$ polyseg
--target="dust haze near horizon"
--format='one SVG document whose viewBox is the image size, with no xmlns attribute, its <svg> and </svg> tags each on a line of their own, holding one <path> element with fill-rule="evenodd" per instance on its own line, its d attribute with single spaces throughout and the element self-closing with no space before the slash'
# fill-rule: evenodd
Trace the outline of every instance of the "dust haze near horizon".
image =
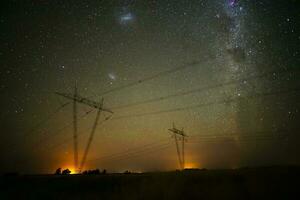
<svg viewBox="0 0 300 200">
<path fill-rule="evenodd" d="M 201 0 L 174 1 L 164 0 L 61 1 L 32 1 L 9 1 L 1 6 L 0 25 L 1 29 L 0 72 L 1 111 L 0 116 L 1 172 L 14 171 L 25 173 L 52 173 L 58 167 L 73 168 L 73 114 L 71 101 L 55 94 L 54 92 L 73 93 L 76 80 L 79 95 L 97 101 L 104 97 L 104 107 L 111 108 L 114 113 L 110 120 L 104 121 L 110 114 L 102 113 L 87 159 L 86 168 L 106 169 L 110 171 L 132 171 L 171 170 L 179 168 L 174 140 L 168 130 L 174 122 L 177 128 L 183 128 L 188 137 L 186 144 L 186 167 L 211 168 L 233 168 L 245 166 L 278 165 L 298 165 L 300 149 L 299 123 L 300 115 L 299 91 L 300 87 L 300 2 L 295 0 L 282 1 L 220 0 L 205 1 Z M 79 161 L 82 156 L 97 112 L 85 105 L 78 104 Z"/>
</svg>

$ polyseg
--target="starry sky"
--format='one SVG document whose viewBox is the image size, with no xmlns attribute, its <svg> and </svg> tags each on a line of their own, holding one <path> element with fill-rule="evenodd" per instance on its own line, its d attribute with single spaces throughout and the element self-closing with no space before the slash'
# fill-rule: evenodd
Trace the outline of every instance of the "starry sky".
<svg viewBox="0 0 300 200">
<path fill-rule="evenodd" d="M 188 137 L 185 145 L 186 167 L 213 168 L 233 168 L 245 166 L 278 165 L 300 165 L 299 153 L 300 85 L 300 2 L 296 0 L 210 0 L 100 0 L 96 1 L 44 0 L 19 1 L 12 0 L 0 5 L 0 78 L 1 107 L 0 120 L 0 172 L 17 171 L 28 173 L 50 173 L 59 167 L 73 168 L 73 102 L 54 92 L 73 94 L 76 82 L 79 95 L 97 102 L 104 98 L 104 106 L 115 113 L 111 116 L 106 112 L 101 113 L 98 126 L 90 148 L 85 169 L 92 168 L 107 169 L 111 171 L 125 171 L 173 170 L 179 167 L 174 140 L 168 130 L 174 122 L 177 128 L 183 128 Z M 82 157 L 96 116 L 96 110 L 83 104 L 77 104 L 79 161 Z"/>
</svg>

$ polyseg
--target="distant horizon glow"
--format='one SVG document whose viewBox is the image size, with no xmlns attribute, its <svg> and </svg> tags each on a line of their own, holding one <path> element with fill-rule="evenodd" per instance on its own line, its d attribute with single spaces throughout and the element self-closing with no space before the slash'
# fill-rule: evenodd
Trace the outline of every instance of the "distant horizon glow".
<svg viewBox="0 0 300 200">
<path fill-rule="evenodd" d="M 184 169 L 195 169 L 200 168 L 200 167 L 199 163 L 193 162 L 187 162 L 186 164 L 185 162 Z"/>
</svg>

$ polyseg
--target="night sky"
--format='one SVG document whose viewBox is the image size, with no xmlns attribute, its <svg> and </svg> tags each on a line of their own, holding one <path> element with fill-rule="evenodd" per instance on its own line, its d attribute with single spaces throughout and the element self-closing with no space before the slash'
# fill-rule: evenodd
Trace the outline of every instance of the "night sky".
<svg viewBox="0 0 300 200">
<path fill-rule="evenodd" d="M 177 128 L 183 128 L 188 137 L 186 143 L 186 167 L 213 168 L 234 168 L 246 166 L 283 165 L 300 165 L 300 90 L 300 2 L 296 0 L 144 0 L 100 0 L 96 1 L 44 0 L 11 0 L 0 5 L 0 92 L 1 96 L 0 131 L 0 172 L 17 171 L 25 173 L 51 173 L 60 167 L 73 169 L 73 102 L 54 93 L 73 93 L 76 81 L 79 95 L 98 102 L 104 97 L 104 107 L 115 112 L 108 121 L 109 113 L 102 113 L 87 159 L 86 168 L 98 168 L 110 171 L 125 171 L 173 170 L 179 167 L 174 140 L 168 130 L 174 121 Z M 82 157 L 96 114 L 96 110 L 78 103 L 78 135 L 79 161 Z"/>
</svg>

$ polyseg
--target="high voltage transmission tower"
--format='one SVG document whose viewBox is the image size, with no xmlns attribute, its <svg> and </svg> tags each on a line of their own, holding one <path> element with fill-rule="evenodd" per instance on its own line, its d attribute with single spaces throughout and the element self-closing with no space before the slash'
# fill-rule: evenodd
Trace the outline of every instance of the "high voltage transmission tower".
<svg viewBox="0 0 300 200">
<path fill-rule="evenodd" d="M 77 84 L 75 83 L 74 93 L 73 94 L 56 92 L 56 94 L 63 97 L 73 101 L 73 122 L 74 128 L 73 133 L 74 153 L 74 167 L 76 171 L 77 172 L 81 172 L 84 166 L 89 150 L 91 144 L 97 127 L 101 112 L 107 112 L 111 114 L 113 114 L 114 113 L 110 110 L 103 107 L 103 101 L 104 103 L 103 97 L 100 102 L 93 101 L 86 98 L 82 97 L 78 94 Z M 80 103 L 96 109 L 97 109 L 97 112 L 96 117 L 86 146 L 79 168 L 78 165 L 78 146 L 77 129 L 78 125 L 77 124 L 77 103 Z M 106 117 L 105 121 L 106 120 L 107 120 L 111 117 Z"/>
<path fill-rule="evenodd" d="M 173 133 L 172 137 L 174 137 L 177 153 L 180 169 L 183 170 L 185 166 L 185 143 L 187 135 L 184 133 L 183 128 L 180 130 L 176 128 L 174 122 L 173 124 L 173 128 L 169 129 L 167 129 Z M 178 146 L 180 145 L 179 143 L 181 140 L 181 148 Z"/>
</svg>

